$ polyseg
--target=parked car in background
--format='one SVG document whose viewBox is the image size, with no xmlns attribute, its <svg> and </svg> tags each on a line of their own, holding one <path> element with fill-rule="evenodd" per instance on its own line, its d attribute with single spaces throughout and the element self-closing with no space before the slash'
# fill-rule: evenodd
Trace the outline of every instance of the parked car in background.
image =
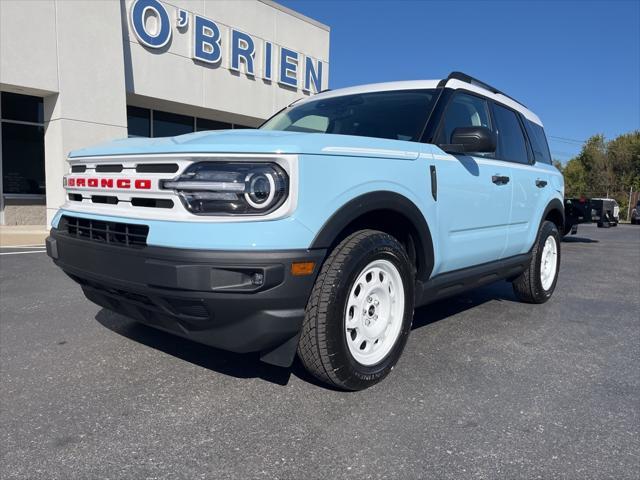
<svg viewBox="0 0 640 480">
<path fill-rule="evenodd" d="M 617 226 L 619 222 L 619 205 L 615 199 L 605 198 L 591 198 L 592 218 L 597 224 L 598 228 L 608 228 Z"/>
<path fill-rule="evenodd" d="M 638 200 L 636 204 L 631 213 L 630 220 L 632 225 L 633 224 L 640 224 L 640 200 Z"/>
<path fill-rule="evenodd" d="M 560 239 L 564 224 L 564 179 L 551 160 L 542 122 L 532 111 L 495 88 L 457 71 L 444 80 L 383 83 L 329 91 L 297 101 L 268 120 L 260 129 L 204 132 L 163 139 L 126 139 L 70 153 L 66 183 L 67 201 L 55 217 L 46 249 L 57 265 L 79 284 L 89 300 L 141 322 L 196 341 L 237 352 L 259 352 L 263 361 L 288 367 L 296 354 L 315 377 L 333 386 L 353 390 L 365 389 L 384 378 L 398 361 L 410 332 L 415 307 L 497 280 L 509 279 L 518 298 L 529 303 L 547 302 L 556 287 L 561 258 Z"/>
</svg>

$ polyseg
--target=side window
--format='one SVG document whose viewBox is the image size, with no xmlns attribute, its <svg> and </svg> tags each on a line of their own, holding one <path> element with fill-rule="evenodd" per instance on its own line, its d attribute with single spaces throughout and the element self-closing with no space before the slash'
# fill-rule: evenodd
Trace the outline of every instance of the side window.
<svg viewBox="0 0 640 480">
<path fill-rule="evenodd" d="M 451 143 L 451 137 L 454 130 L 459 127 L 481 126 L 491 128 L 489 119 L 488 102 L 478 97 L 459 92 L 455 94 L 447 107 L 443 120 L 439 137 L 439 143 Z"/>
<path fill-rule="evenodd" d="M 525 123 L 527 131 L 533 150 L 535 161 L 544 163 L 552 164 L 550 153 L 543 127 L 526 119 Z"/>
<path fill-rule="evenodd" d="M 494 103 L 493 107 L 494 119 L 496 123 L 496 127 L 498 140 L 498 146 L 497 157 L 503 160 L 525 164 L 529 163 L 525 138 L 518 118 L 515 112 Z"/>
</svg>

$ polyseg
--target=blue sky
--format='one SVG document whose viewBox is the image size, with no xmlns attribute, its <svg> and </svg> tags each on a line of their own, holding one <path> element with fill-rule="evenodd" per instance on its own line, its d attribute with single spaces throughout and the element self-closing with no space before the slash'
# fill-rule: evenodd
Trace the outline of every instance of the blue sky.
<svg viewBox="0 0 640 480">
<path fill-rule="evenodd" d="M 595 133 L 603 133 L 608 139 L 640 127 L 640 1 L 484 1 L 318 0 L 277 0 L 282 4 L 331 26 L 330 88 L 382 81 L 441 78 L 454 70 L 460 70 L 493 85 L 518 99 L 538 114 L 545 125 L 553 156 L 564 162 L 580 151 L 580 143 L 558 139 L 584 140 Z"/>
</svg>

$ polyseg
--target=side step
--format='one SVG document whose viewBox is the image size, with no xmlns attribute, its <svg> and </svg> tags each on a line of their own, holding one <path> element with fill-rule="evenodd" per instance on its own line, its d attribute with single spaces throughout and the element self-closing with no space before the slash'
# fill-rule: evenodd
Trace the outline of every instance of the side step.
<svg viewBox="0 0 640 480">
<path fill-rule="evenodd" d="M 444 273 L 436 276 L 425 282 L 418 282 L 416 289 L 416 307 L 430 303 L 434 301 L 456 295 L 462 292 L 505 279 L 515 278 L 525 270 L 530 263 L 531 253 L 527 253 L 476 266 Z"/>
</svg>

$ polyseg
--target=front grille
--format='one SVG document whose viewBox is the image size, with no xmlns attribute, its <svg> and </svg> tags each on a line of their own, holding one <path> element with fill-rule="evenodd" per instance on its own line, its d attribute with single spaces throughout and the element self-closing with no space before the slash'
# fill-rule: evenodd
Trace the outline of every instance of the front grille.
<svg viewBox="0 0 640 480">
<path fill-rule="evenodd" d="M 122 172 L 123 168 L 123 165 L 119 164 L 109 164 L 105 165 L 98 165 L 95 167 L 95 171 L 99 173 L 117 173 Z"/>
<path fill-rule="evenodd" d="M 173 173 L 177 172 L 179 168 L 178 164 L 165 163 L 167 164 L 140 164 L 136 166 L 136 173 Z"/>
<path fill-rule="evenodd" d="M 166 199 L 148 198 L 145 197 L 141 198 L 131 198 L 131 205 L 135 207 L 161 208 L 173 208 L 174 202 L 170 199 Z"/>
<path fill-rule="evenodd" d="M 111 222 L 95 220 L 64 215 L 60 219 L 59 229 L 66 232 L 70 236 L 81 239 L 116 245 L 136 248 L 140 248 L 146 246 L 149 227 L 145 225 L 131 224 L 116 222 Z"/>
</svg>

